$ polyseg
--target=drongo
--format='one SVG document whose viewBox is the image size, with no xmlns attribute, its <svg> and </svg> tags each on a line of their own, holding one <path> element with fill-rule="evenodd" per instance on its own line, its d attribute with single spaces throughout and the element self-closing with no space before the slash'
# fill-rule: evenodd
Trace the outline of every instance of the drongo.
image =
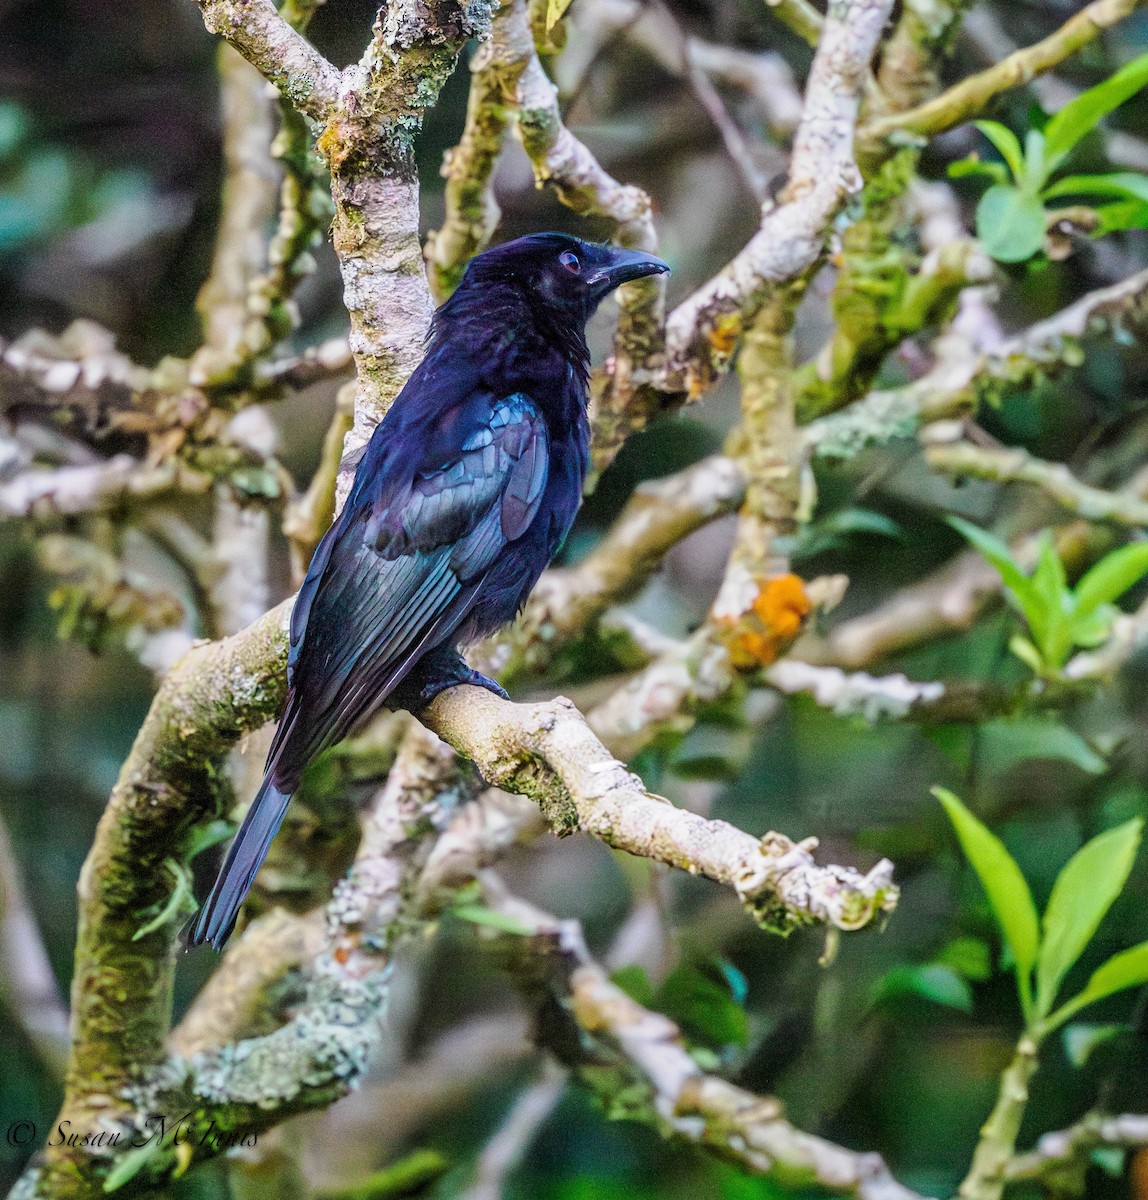
<svg viewBox="0 0 1148 1200">
<path fill-rule="evenodd" d="M 589 456 L 587 320 L 604 297 L 621 283 L 669 270 L 657 257 L 545 232 L 517 239 L 474 257 L 455 293 L 435 312 L 425 355 L 363 450 L 345 506 L 314 554 L 291 616 L 287 698 L 268 757 L 264 779 L 205 902 L 188 927 L 187 944 L 222 948 L 308 762 L 362 726 L 384 705 L 419 712 L 444 688 L 468 682 L 506 693 L 463 661 L 456 647 L 487 636 L 515 617 L 542 571 L 560 548 L 579 506 Z"/>
</svg>

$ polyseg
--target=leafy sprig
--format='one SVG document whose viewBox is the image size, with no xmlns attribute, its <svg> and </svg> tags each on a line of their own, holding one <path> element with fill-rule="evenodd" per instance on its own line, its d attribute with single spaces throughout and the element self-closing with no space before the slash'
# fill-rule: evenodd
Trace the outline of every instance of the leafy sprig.
<svg viewBox="0 0 1148 1200">
<path fill-rule="evenodd" d="M 980 176 L 992 181 L 976 208 L 976 231 L 986 251 L 998 261 L 1010 263 L 1027 261 L 1044 247 L 1049 203 L 1075 197 L 1104 201 L 1088 205 L 1097 213 L 1096 235 L 1123 229 L 1148 227 L 1148 176 L 1132 172 L 1072 175 L 1050 182 L 1077 144 L 1104 117 L 1148 84 L 1148 54 L 1141 56 L 1061 108 L 1042 130 L 1030 129 L 1024 135 L 1024 145 L 1011 129 L 997 121 L 983 120 L 974 123 L 1001 155 L 1003 162 L 983 161 L 977 155 L 950 165 L 951 177 Z"/>
<path fill-rule="evenodd" d="M 1058 1007 L 1054 1006 L 1069 972 L 1081 956 L 1128 878 L 1141 840 L 1144 822 L 1138 817 L 1092 838 L 1068 862 L 1057 877 L 1042 919 L 1038 915 L 1027 881 L 1003 843 L 951 792 L 939 787 L 932 790 L 945 809 L 965 853 L 981 881 L 1011 954 L 1026 1030 L 1038 1043 L 1085 1007 L 1125 989 L 1148 983 L 1148 941 L 1115 955 L 1094 971 L 1083 989 Z"/>
<path fill-rule="evenodd" d="M 1057 678 L 1074 649 L 1095 647 L 1106 640 L 1117 612 L 1114 602 L 1148 573 L 1148 543 L 1138 542 L 1112 551 L 1093 566 L 1072 589 L 1068 582 L 1066 573 L 1050 533 L 1042 535 L 1036 567 L 1031 574 L 1026 573 L 1005 543 L 986 531 L 958 517 L 948 517 L 949 521 L 1001 575 L 1009 603 L 1022 615 L 1028 628 L 1028 636 L 1016 635 L 1009 641 L 1010 650 L 1040 677 Z"/>
</svg>

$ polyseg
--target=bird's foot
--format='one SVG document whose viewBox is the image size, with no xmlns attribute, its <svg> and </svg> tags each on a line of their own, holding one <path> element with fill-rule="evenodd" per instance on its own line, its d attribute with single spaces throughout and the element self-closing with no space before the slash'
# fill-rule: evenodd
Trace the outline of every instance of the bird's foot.
<svg viewBox="0 0 1148 1200">
<path fill-rule="evenodd" d="M 447 650 L 436 650 L 425 656 L 413 667 L 401 684 L 392 691 L 386 702 L 389 708 L 406 710 L 416 714 L 426 708 L 440 692 L 459 685 L 481 686 L 504 700 L 509 700 L 508 694 L 498 683 L 469 666 L 453 647 Z"/>
</svg>

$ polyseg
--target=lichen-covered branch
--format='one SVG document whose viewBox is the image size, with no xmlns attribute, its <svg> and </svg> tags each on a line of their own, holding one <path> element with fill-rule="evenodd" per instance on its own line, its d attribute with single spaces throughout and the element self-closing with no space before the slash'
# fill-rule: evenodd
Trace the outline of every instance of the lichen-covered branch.
<svg viewBox="0 0 1148 1200">
<path fill-rule="evenodd" d="M 929 422 L 972 414 L 985 399 L 997 399 L 1083 362 L 1082 340 L 1120 330 L 1133 337 L 1144 338 L 1148 289 L 1148 271 L 1141 271 L 1114 285 L 1090 292 L 1066 308 L 1008 340 L 977 355 L 959 331 L 949 331 L 938 346 L 938 360 L 932 372 L 900 389 L 873 392 L 843 412 L 824 417 L 805 426 L 804 439 L 811 453 L 824 458 L 848 458 L 869 447 L 912 435 Z"/>
<path fill-rule="evenodd" d="M 992 262 L 968 239 L 933 249 L 923 260 L 904 232 L 911 213 L 910 187 L 919 165 L 920 151 L 916 148 L 861 145 L 858 160 L 866 183 L 858 200 L 859 214 L 842 232 L 838 271 L 830 304 L 835 327 L 819 354 L 796 378 L 798 418 L 804 421 L 852 402 L 869 389 L 886 355 L 905 338 L 948 315 L 959 292 L 969 282 L 989 276 Z M 892 32 L 882 47 L 875 85 L 866 95 L 866 116 L 904 111 L 932 95 L 937 90 L 939 62 L 967 5 L 961 0 L 948 0 L 926 8 L 911 4 L 903 7 Z"/>
<path fill-rule="evenodd" d="M 792 1189 L 814 1189 L 861 1200 L 920 1200 L 918 1195 L 896 1181 L 878 1154 L 859 1154 L 799 1130 L 788 1121 L 778 1100 L 759 1096 L 702 1069 L 688 1051 L 682 1033 L 670 1019 L 637 1003 L 612 981 L 588 953 L 578 923 L 559 920 L 510 896 L 497 897 L 495 904 L 528 933 L 503 938 L 498 950 L 528 998 L 537 1003 L 544 998 L 557 1002 L 581 1035 L 554 1038 L 554 1049 L 590 1087 L 602 1087 L 606 1073 L 622 1077 L 606 1084 L 607 1095 L 626 1087 L 634 1115 L 655 1122 L 661 1129 L 701 1146 Z"/>
<path fill-rule="evenodd" d="M 556 90 L 535 52 L 518 77 L 515 132 L 531 162 L 537 185 L 551 185 L 562 202 L 580 215 L 604 217 L 613 224 L 615 241 L 630 248 L 656 253 L 657 241 L 650 199 L 640 187 L 619 183 L 600 165 L 588 149 L 563 123 Z M 611 462 L 627 436 L 646 423 L 657 407 L 657 398 L 649 391 L 638 392 L 661 348 L 665 280 L 655 276 L 623 285 L 617 293 L 620 312 L 612 359 L 596 372 L 591 385 L 593 431 L 592 476 Z M 516 39 L 531 38 L 526 0 L 510 0 L 510 17 L 519 24 Z"/>
<path fill-rule="evenodd" d="M 832 221 L 847 197 L 859 189 L 861 182 L 853 154 L 854 131 L 864 79 L 891 6 L 884 0 L 844 0 L 833 6 L 820 39 L 806 92 L 804 113 L 796 135 L 789 176 L 777 206 L 766 205 L 758 232 L 722 271 L 670 314 L 667 320 L 665 387 L 695 396 L 728 364 L 740 333 L 764 301 L 771 287 L 798 279 L 820 261 Z"/>
<path fill-rule="evenodd" d="M 877 141 L 898 134 L 931 137 L 980 115 L 995 97 L 1008 90 L 1026 83 L 1035 76 L 1053 68 L 1141 6 L 1143 0 L 1094 0 L 1041 42 L 1017 51 L 988 69 L 963 80 L 934 99 L 906 112 L 879 118 L 866 125 L 861 135 L 867 141 Z"/>
<path fill-rule="evenodd" d="M 274 717 L 285 689 L 280 666 L 286 652 L 285 606 L 279 606 L 236 637 L 194 648 L 163 682 L 104 811 L 79 881 L 79 925 L 72 993 L 72 1053 L 67 1076 L 64 1114 L 79 1127 L 98 1123 L 107 1113 L 109 1097 L 120 1095 L 143 1072 L 162 1063 L 171 1013 L 171 986 L 179 909 L 168 911 L 173 897 L 180 889 L 186 867 L 179 854 L 195 824 L 228 802 L 219 768 L 222 757 L 238 737 Z M 89 1172 L 100 1165 L 61 1146 L 46 1149 L 42 1193 L 59 1197 L 88 1194 Z"/>
<path fill-rule="evenodd" d="M 1081 1195 L 1092 1152 L 1103 1148 L 1126 1149 L 1141 1149 L 1148 1146 L 1148 1115 L 1133 1113 L 1110 1115 L 1100 1112 L 1092 1112 L 1070 1127 L 1042 1135 L 1033 1150 L 1014 1155 L 1007 1164 L 1004 1171 L 1006 1182 L 1032 1181 L 1044 1185 L 1053 1195 Z"/>
<path fill-rule="evenodd" d="M 338 70 L 283 18 L 270 0 L 199 0 L 206 27 L 226 39 L 249 62 L 274 84 L 293 105 L 317 121 L 327 121 L 339 100 L 343 81 Z"/>
<path fill-rule="evenodd" d="M 933 469 L 959 477 L 969 477 L 1003 483 L 1020 482 L 1038 487 L 1066 509 L 1087 520 L 1108 522 L 1139 528 L 1148 526 L 1148 503 L 1132 491 L 1111 491 L 1090 486 L 1077 479 L 1065 464 L 1042 461 L 1021 448 L 1002 448 L 978 446 L 966 441 L 925 441 L 925 459 Z"/>
<path fill-rule="evenodd" d="M 45 519 L 55 517 L 105 512 L 126 506 L 135 501 L 176 494 L 198 495 L 206 493 L 213 485 L 210 476 L 200 473 L 175 458 L 149 469 L 127 454 L 91 465 L 58 467 L 53 469 L 29 468 L 0 486 L 0 517 Z"/>
<path fill-rule="evenodd" d="M 445 196 L 446 216 L 442 227 L 428 236 L 424 251 L 435 296 L 441 301 L 458 285 L 468 260 L 487 246 L 501 216 L 493 191 L 493 177 L 508 125 L 517 104 L 518 80 L 535 52 L 531 30 L 512 4 L 502 4 L 492 18 L 490 38 L 477 46 L 470 64 L 471 80 L 465 127 L 460 143 L 446 154 L 441 172 L 446 181 Z"/>
<path fill-rule="evenodd" d="M 1003 594 L 1000 576 L 979 554 L 971 550 L 960 553 L 932 574 L 894 592 L 887 600 L 872 611 L 839 623 L 823 638 L 806 637 L 795 649 L 801 660 L 813 665 L 835 665 L 852 671 L 870 667 L 897 653 L 934 639 L 969 629 L 980 614 Z M 1112 539 L 1096 527 L 1078 519 L 1056 530 L 1057 551 L 1070 574 L 1111 547 Z M 1026 536 L 1013 545 L 1014 554 L 1027 569 L 1034 565 L 1039 543 L 1035 536 Z"/>
<path fill-rule="evenodd" d="M 249 290 L 264 265 L 266 254 L 265 228 L 273 214 L 279 179 L 270 151 L 274 130 L 274 100 L 262 75 L 230 45 L 219 45 L 217 55 L 221 97 L 222 149 L 224 172 L 221 206 L 211 271 L 196 300 L 204 330 L 204 343 L 192 358 L 190 377 L 195 384 L 214 383 L 232 365 L 244 362 Z"/>
<path fill-rule="evenodd" d="M 116 413 L 130 407 L 135 394 L 148 386 L 153 372 L 136 364 L 116 348 L 114 335 L 91 320 L 76 320 L 57 337 L 33 329 L 11 343 L 0 342 L 0 414 L 15 410 L 50 413 L 54 422 L 90 434 L 106 429 Z"/>
<path fill-rule="evenodd" d="M 439 694 L 420 719 L 478 766 L 489 783 L 534 797 L 557 834 L 584 831 L 619 849 L 706 876 L 731 888 L 761 923 L 782 929 L 819 922 L 844 929 L 858 929 L 893 907 L 898 892 L 891 878 L 892 864 L 882 860 L 866 877 L 850 869 L 816 866 L 811 855 L 815 839 L 796 844 L 776 833 L 757 839 L 722 822 L 708 821 L 647 792 L 638 779 L 610 754 L 567 700 L 535 705 L 512 705 L 482 688 L 458 687 Z"/>
</svg>

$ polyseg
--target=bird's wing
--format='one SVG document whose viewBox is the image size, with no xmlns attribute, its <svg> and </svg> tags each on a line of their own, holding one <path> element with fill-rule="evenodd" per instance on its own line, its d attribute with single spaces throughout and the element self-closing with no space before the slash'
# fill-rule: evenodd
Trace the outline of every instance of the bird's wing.
<svg viewBox="0 0 1148 1200">
<path fill-rule="evenodd" d="M 378 477 L 358 481 L 346 509 L 318 549 L 293 611 L 289 660 L 291 695 L 269 758 L 276 782 L 293 784 L 308 761 L 374 711 L 424 652 L 443 641 L 459 626 L 476 597 L 485 574 L 502 549 L 525 532 L 537 512 L 548 480 L 549 443 L 545 423 L 530 397 L 518 393 L 492 403 L 488 397 L 443 412 L 440 423 L 449 423 L 457 450 L 439 461 L 402 464 L 396 452 L 381 459 Z M 427 430 L 425 444 L 433 448 L 441 431 Z"/>
</svg>

